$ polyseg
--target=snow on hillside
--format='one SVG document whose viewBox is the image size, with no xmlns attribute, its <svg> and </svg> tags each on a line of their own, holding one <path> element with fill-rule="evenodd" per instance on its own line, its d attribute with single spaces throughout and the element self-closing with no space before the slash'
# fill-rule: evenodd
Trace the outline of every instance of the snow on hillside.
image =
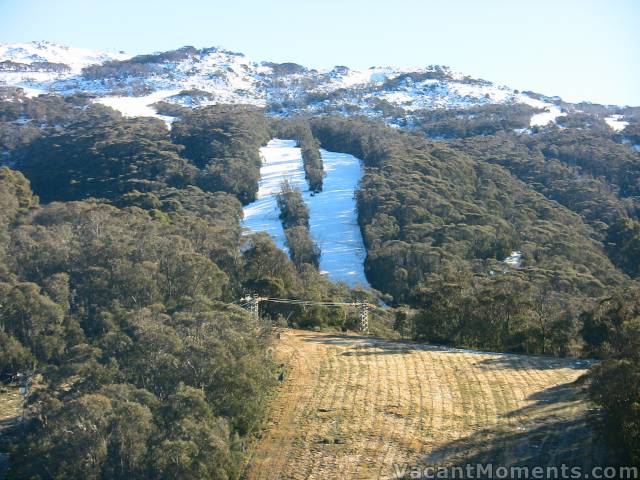
<svg viewBox="0 0 640 480">
<path fill-rule="evenodd" d="M 53 84 L 58 81 L 79 75 L 84 67 L 95 64 L 100 64 L 112 60 L 125 60 L 131 56 L 123 53 L 111 53 L 73 47 L 45 41 L 36 41 L 23 43 L 0 44 L 0 62 L 13 62 L 4 67 L 0 72 L 0 84 L 5 83 L 9 85 L 20 86 L 33 93 L 44 93 L 54 89 Z M 25 65 L 32 67 L 25 71 Z"/>
<path fill-rule="evenodd" d="M 543 126 L 555 121 L 558 117 L 566 115 L 562 111 L 560 107 L 553 105 L 545 107 L 545 112 L 535 114 L 531 117 L 530 126 Z"/>
<path fill-rule="evenodd" d="M 243 226 L 253 232 L 263 231 L 269 234 L 279 248 L 285 249 L 285 237 L 279 214 L 275 196 L 284 180 L 288 180 L 295 187 L 305 190 L 306 180 L 305 182 L 301 153 L 301 149 L 296 147 L 296 140 L 287 140 L 273 139 L 264 147 L 260 149 L 262 164 L 260 171 L 261 176 L 256 201 L 244 207 L 243 211 L 244 215 Z"/>
<path fill-rule="evenodd" d="M 352 155 L 328 151 L 320 149 L 326 175 L 323 182 L 323 191 L 312 196 L 308 194 L 304 195 L 310 210 L 310 233 L 321 249 L 320 267 L 321 271 L 327 271 L 332 280 L 344 282 L 352 286 L 356 285 L 369 286 L 364 273 L 364 264 L 366 253 L 356 215 L 356 203 L 354 194 L 362 174 L 360 161 Z"/>
<path fill-rule="evenodd" d="M 341 88 L 351 88 L 356 86 L 380 84 L 386 80 L 397 76 L 401 73 L 411 71 L 397 69 L 390 67 L 374 67 L 364 70 L 357 70 L 346 67 L 336 67 L 329 71 L 323 71 L 322 74 L 330 78 L 328 82 L 317 89 L 320 91 L 334 91 Z"/>
<path fill-rule="evenodd" d="M 192 47 L 142 57 L 136 62 L 111 65 L 102 76 L 95 70 L 89 78 L 82 76 L 82 68 L 112 60 L 120 61 L 130 59 L 130 55 L 109 53 L 65 46 L 49 42 L 32 42 L 0 45 L 0 62 L 9 61 L 0 71 L 0 83 L 24 87 L 32 96 L 41 92 L 67 95 L 80 92 L 95 94 L 98 102 L 111 106 L 126 115 L 157 115 L 150 105 L 160 99 L 190 107 L 221 103 L 239 103 L 266 106 L 278 105 L 279 111 L 284 114 L 301 111 L 345 111 L 357 106 L 363 113 L 378 114 L 371 106 L 377 101 L 383 100 L 408 112 L 428 108 L 460 108 L 496 103 L 525 103 L 546 111 L 531 116 L 531 126 L 546 125 L 565 113 L 550 99 L 539 100 L 517 92 L 510 88 L 471 78 L 446 67 L 407 68 L 377 67 L 361 70 L 338 66 L 330 70 L 310 70 L 295 64 L 277 64 L 251 61 L 243 55 L 218 48 L 196 49 Z"/>
<path fill-rule="evenodd" d="M 252 232 L 266 231 L 274 240 L 277 246 L 285 250 L 285 236 L 281 223 L 275 195 L 280 189 L 282 181 L 287 180 L 303 192 L 303 197 L 310 210 L 310 233 L 321 249 L 320 270 L 328 274 L 332 280 L 343 281 L 352 286 L 357 284 L 368 286 L 364 271 L 365 250 L 356 217 L 354 193 L 361 176 L 361 168 L 359 160 L 351 155 L 321 150 L 326 175 L 321 194 L 312 194 L 308 189 L 304 174 L 301 152 L 294 140 L 273 139 L 264 147 L 259 150 L 264 163 L 261 168 L 261 177 L 256 201 L 244 207 L 243 227 Z"/>
<path fill-rule="evenodd" d="M 46 62 L 62 64 L 69 66 L 72 72 L 77 74 L 85 67 L 89 65 L 102 63 L 109 60 L 124 60 L 132 56 L 122 53 L 111 53 L 72 47 L 51 42 L 43 41 L 36 41 L 35 42 L 4 44 L 0 44 L 0 61 L 10 60 L 17 63 L 30 64 L 37 62 Z"/>
<path fill-rule="evenodd" d="M 110 107 L 121 112 L 124 116 L 129 117 L 147 116 L 159 118 L 165 122 L 169 128 L 175 117 L 171 117 L 157 114 L 156 109 L 151 106 L 160 101 L 168 98 L 179 93 L 179 90 L 170 90 L 168 91 L 158 91 L 146 96 L 140 97 L 114 96 L 101 97 L 94 100 L 96 102 Z"/>
<path fill-rule="evenodd" d="M 627 125 L 628 127 L 629 122 L 623 120 L 623 115 L 616 114 L 605 118 L 605 122 L 609 125 L 611 129 L 617 132 L 623 130 Z"/>
<path fill-rule="evenodd" d="M 555 105 L 552 103 L 533 98 L 524 94 L 519 94 L 513 99 L 517 102 L 526 104 L 537 109 L 543 109 L 543 112 L 535 114 L 531 117 L 530 124 L 531 127 L 538 126 L 543 126 L 555 121 L 558 117 L 566 115 L 559 106 Z"/>
<path fill-rule="evenodd" d="M 409 111 L 428 108 L 454 108 L 481 104 L 510 102 L 514 100 L 513 90 L 503 86 L 470 84 L 457 81 L 442 81 L 435 79 L 429 79 L 418 82 L 413 82 L 409 78 L 393 90 L 386 93 L 371 95 L 388 101 Z"/>
</svg>

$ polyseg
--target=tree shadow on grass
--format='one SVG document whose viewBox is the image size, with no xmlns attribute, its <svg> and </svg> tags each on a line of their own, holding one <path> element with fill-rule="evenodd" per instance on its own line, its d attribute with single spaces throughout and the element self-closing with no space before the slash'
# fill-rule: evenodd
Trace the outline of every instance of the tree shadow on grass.
<svg viewBox="0 0 640 480">
<path fill-rule="evenodd" d="M 497 355 L 480 361 L 475 365 L 488 369 L 514 369 L 533 368 L 541 370 L 549 370 L 562 368 L 566 368 L 578 370 L 585 370 L 591 367 L 594 361 L 588 360 L 584 360 L 560 358 L 527 355 L 509 354 L 494 354 Z"/>
<path fill-rule="evenodd" d="M 416 350 L 413 345 L 397 342 L 381 340 L 365 336 L 326 335 L 319 336 L 315 335 L 305 335 L 303 337 L 305 342 L 316 343 L 331 346 L 336 346 L 347 347 L 350 349 L 340 354 L 347 356 L 367 356 L 397 354 L 405 354 Z"/>
<path fill-rule="evenodd" d="M 557 385 L 531 395 L 528 399 L 533 401 L 531 405 L 505 413 L 502 417 L 508 419 L 508 424 L 498 427 L 481 429 L 469 436 L 455 440 L 435 449 L 423 458 L 423 464 L 431 466 L 465 466 L 469 464 L 491 464 L 496 468 L 500 466 L 547 467 L 577 467 L 589 469 L 595 466 L 616 465 L 616 461 L 602 439 L 596 432 L 596 425 L 600 418 L 598 410 L 581 404 L 586 401 L 584 389 L 577 382 Z"/>
</svg>

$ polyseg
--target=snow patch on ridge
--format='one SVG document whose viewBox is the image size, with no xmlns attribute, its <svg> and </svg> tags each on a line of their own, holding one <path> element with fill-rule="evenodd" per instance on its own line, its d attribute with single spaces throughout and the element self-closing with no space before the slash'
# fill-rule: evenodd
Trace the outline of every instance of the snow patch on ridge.
<svg viewBox="0 0 640 480">
<path fill-rule="evenodd" d="M 543 126 L 556 121 L 557 118 L 561 116 L 565 116 L 560 107 L 554 105 L 550 105 L 545 107 L 545 111 L 541 113 L 534 114 L 530 120 L 530 126 Z"/>
<path fill-rule="evenodd" d="M 617 132 L 622 130 L 628 126 L 629 122 L 623 120 L 623 115 L 618 114 L 614 114 L 604 119 L 611 129 Z"/>
<path fill-rule="evenodd" d="M 21 43 L 0 44 L 0 61 L 4 61 L 8 60 L 29 65 L 38 62 L 46 62 L 62 64 L 69 66 L 72 74 L 78 74 L 85 67 L 94 64 L 99 64 L 111 60 L 124 60 L 132 57 L 123 53 L 114 53 L 104 52 L 81 48 L 72 47 L 51 42 L 43 41 Z"/>
</svg>

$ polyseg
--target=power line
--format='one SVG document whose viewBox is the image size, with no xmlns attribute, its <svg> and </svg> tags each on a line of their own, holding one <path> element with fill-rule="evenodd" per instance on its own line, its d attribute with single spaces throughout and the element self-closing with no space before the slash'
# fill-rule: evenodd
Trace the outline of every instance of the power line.
<svg viewBox="0 0 640 480">
<path fill-rule="evenodd" d="M 264 302 L 284 304 L 304 306 L 323 306 L 327 307 L 336 306 L 343 306 L 357 308 L 359 313 L 360 321 L 360 331 L 369 334 L 369 314 L 371 308 L 379 309 L 382 307 L 365 302 L 334 302 L 293 299 L 280 298 L 272 297 L 260 297 L 256 294 L 250 295 L 247 294 L 244 298 L 239 300 L 242 306 L 251 312 L 252 316 L 257 320 L 259 316 L 259 306 L 260 302 Z"/>
</svg>

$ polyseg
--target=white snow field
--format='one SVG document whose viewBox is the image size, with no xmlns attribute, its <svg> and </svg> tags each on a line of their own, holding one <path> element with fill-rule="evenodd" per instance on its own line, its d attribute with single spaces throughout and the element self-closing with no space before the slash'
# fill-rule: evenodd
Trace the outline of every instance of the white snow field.
<svg viewBox="0 0 640 480">
<path fill-rule="evenodd" d="M 611 129 L 617 132 L 624 130 L 625 127 L 628 126 L 629 122 L 623 120 L 623 115 L 618 114 L 614 114 L 604 119 Z"/>
<path fill-rule="evenodd" d="M 253 232 L 263 231 L 269 233 L 278 247 L 285 250 L 285 238 L 279 215 L 279 210 L 277 206 L 275 195 L 280 189 L 281 183 L 286 180 L 303 191 L 306 190 L 306 186 L 300 148 L 296 148 L 296 140 L 290 140 L 272 139 L 265 147 L 260 148 L 260 154 L 262 158 L 262 165 L 260 171 L 261 176 L 257 196 L 257 200 L 244 207 L 243 211 L 244 215 L 243 226 Z"/>
<path fill-rule="evenodd" d="M 534 114 L 530 120 L 530 126 L 544 126 L 550 123 L 555 121 L 558 117 L 566 115 L 566 114 L 562 112 L 560 107 L 554 105 L 550 105 L 545 107 L 545 111 L 541 113 Z"/>
<path fill-rule="evenodd" d="M 155 117 L 164 121 L 169 129 L 175 118 L 158 114 L 152 105 L 173 95 L 179 94 L 180 90 L 170 90 L 166 91 L 157 91 L 144 97 L 114 96 L 108 96 L 95 99 L 94 101 L 119 111 L 126 117 L 135 117 L 142 116 Z"/>
<path fill-rule="evenodd" d="M 287 180 L 302 191 L 304 199 L 310 209 L 310 233 L 321 249 L 320 270 L 335 281 L 342 281 L 352 286 L 358 285 L 369 286 L 364 273 L 364 261 L 366 254 L 356 216 L 356 208 L 354 193 L 361 176 L 360 160 L 351 155 L 320 150 L 324 165 L 325 175 L 322 193 L 311 195 L 304 174 L 301 152 L 294 140 L 273 139 L 264 147 L 260 149 L 263 162 L 257 200 L 244 208 L 243 226 L 250 232 L 264 231 L 272 236 L 277 246 L 285 250 L 285 238 L 275 197 L 283 180 Z"/>
</svg>

